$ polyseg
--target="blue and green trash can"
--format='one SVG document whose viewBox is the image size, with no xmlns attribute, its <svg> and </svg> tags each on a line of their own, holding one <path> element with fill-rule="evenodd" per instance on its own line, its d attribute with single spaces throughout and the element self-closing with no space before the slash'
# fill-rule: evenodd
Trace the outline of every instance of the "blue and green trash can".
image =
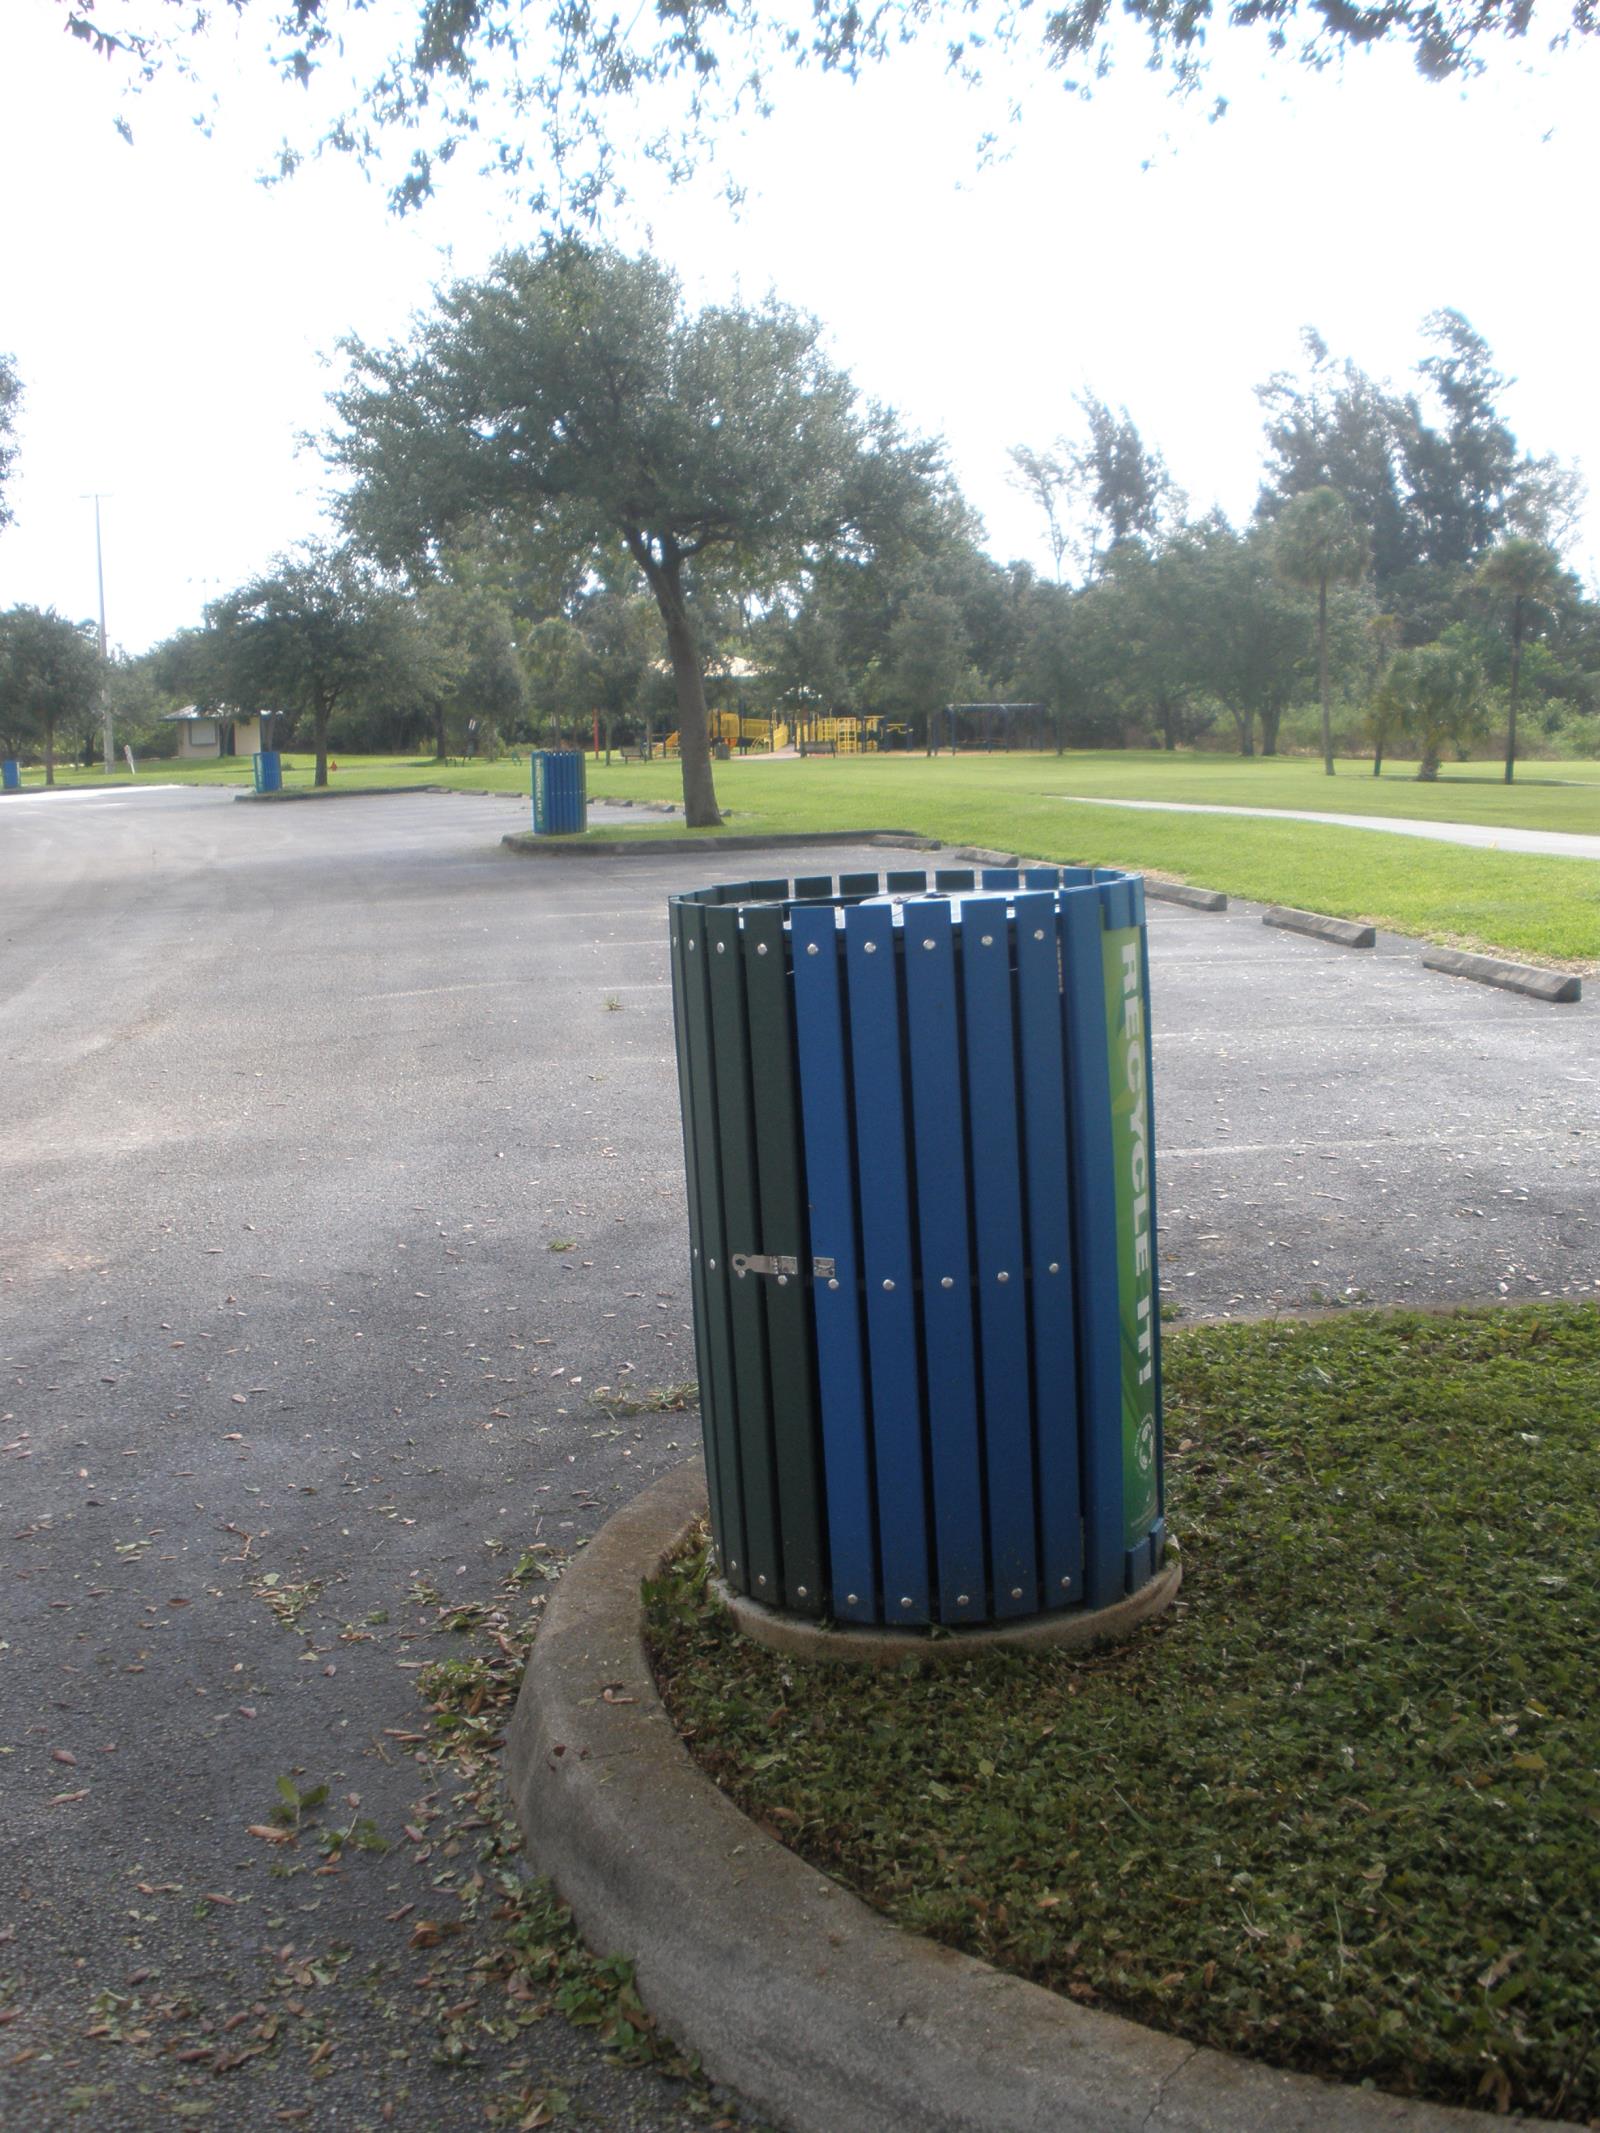
<svg viewBox="0 0 1600 2133">
<path fill-rule="evenodd" d="M 955 1628 L 1112 1607 L 1156 1577 L 1164 1554 L 1159 1298 L 1152 1148 L 1151 1059 L 1143 882 L 1113 870 L 1038 868 L 872 873 L 752 881 L 683 893 L 670 906 L 676 1037 L 688 1182 L 693 1303 L 713 1536 L 721 1575 L 735 1593 L 780 1611 L 850 1624 Z"/>
<path fill-rule="evenodd" d="M 276 750 L 264 750 L 252 754 L 253 790 L 258 794 L 282 791 L 281 753 Z"/>
<path fill-rule="evenodd" d="M 586 758 L 578 751 L 534 751 L 531 756 L 532 827 L 535 834 L 580 834 L 586 826 Z"/>
<path fill-rule="evenodd" d="M 11 792 L 21 791 L 20 763 L 14 758 L 4 758 L 0 763 L 0 790 Z"/>
</svg>

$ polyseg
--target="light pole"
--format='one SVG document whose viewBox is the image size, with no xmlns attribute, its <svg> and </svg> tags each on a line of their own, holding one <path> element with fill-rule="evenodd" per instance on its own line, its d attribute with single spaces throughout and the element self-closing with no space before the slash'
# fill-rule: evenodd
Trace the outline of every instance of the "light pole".
<svg viewBox="0 0 1600 2133">
<path fill-rule="evenodd" d="M 108 777 L 112 774 L 114 765 L 112 716 L 107 666 L 108 656 L 100 505 L 103 492 L 94 492 L 91 497 L 94 504 L 99 626 L 99 646 L 102 665 L 101 681 L 104 771 Z"/>
</svg>

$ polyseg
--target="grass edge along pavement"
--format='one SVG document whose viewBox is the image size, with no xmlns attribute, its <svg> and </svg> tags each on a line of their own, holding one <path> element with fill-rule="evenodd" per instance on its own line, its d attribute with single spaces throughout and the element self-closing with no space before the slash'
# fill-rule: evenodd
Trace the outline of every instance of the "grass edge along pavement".
<svg viewBox="0 0 1600 2133">
<path fill-rule="evenodd" d="M 1595 862 L 1456 847 L 1384 832 L 1263 818 L 1146 813 L 1071 803 L 1070 794 L 1338 807 L 1492 824 L 1505 818 L 1544 828 L 1591 829 L 1600 810 L 1600 777 L 1589 764 L 1524 765 L 1524 779 L 1509 788 L 1483 766 L 1458 766 L 1432 787 L 1402 776 L 1373 779 L 1368 764 L 1343 766 L 1356 773 L 1325 781 L 1300 759 L 1261 758 L 1249 765 L 1216 756 L 1104 750 L 1064 755 L 852 758 L 719 764 L 719 796 L 734 815 L 731 831 L 833 830 L 863 820 L 957 844 L 1019 850 L 1048 863 L 1105 863 L 1201 883 L 1260 904 L 1286 904 L 1373 924 L 1448 947 L 1504 953 L 1547 966 L 1590 971 L 1600 967 L 1600 878 Z M 432 760 L 349 758 L 335 779 L 526 795 L 528 770 L 515 762 L 439 765 Z M 661 802 L 680 798 L 678 765 L 670 761 L 590 766 L 591 799 Z M 242 783 L 246 767 L 197 775 L 151 764 L 151 776 L 197 783 Z M 718 831 L 686 832 L 680 824 L 621 834 L 716 843 Z"/>
<path fill-rule="evenodd" d="M 1600 1537 L 1600 1309 L 1541 1303 L 1432 1316 L 1409 1313 L 1194 1329 L 1169 1343 L 1170 1508 L 1187 1567 L 1179 1605 L 1129 1644 L 1093 1658 L 997 1659 L 895 1678 L 795 1665 L 734 1639 L 690 1572 L 654 1591 L 649 1636 L 663 1663 L 664 1692 L 697 1757 L 755 1822 L 913 1930 L 1200 2045 L 1443 2102 L 1600 2123 L 1600 1931 L 1592 1898 L 1600 1865 L 1600 1720 L 1590 1695 L 1600 1599 L 1582 1571 Z"/>
</svg>

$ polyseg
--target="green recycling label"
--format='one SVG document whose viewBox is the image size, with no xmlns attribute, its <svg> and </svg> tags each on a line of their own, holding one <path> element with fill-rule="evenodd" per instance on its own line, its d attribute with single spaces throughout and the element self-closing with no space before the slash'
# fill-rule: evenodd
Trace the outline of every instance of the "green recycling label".
<svg viewBox="0 0 1600 2133">
<path fill-rule="evenodd" d="M 1135 927 L 1106 931 L 1103 936 L 1105 1000 L 1110 1079 L 1120 1337 L 1123 1470 L 1124 1546 L 1134 1548 L 1159 1515 L 1157 1376 L 1158 1311 L 1155 1282 L 1151 1141 L 1152 1110 L 1148 1082 L 1143 976 L 1143 931 Z"/>
</svg>

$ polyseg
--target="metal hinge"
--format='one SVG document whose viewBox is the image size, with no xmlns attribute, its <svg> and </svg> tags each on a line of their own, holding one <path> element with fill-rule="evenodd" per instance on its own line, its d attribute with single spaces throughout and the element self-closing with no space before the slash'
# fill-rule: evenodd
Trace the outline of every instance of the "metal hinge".
<svg viewBox="0 0 1600 2133">
<path fill-rule="evenodd" d="M 745 1254 L 735 1253 L 730 1261 L 734 1272 L 741 1279 L 747 1274 L 774 1276 L 782 1283 L 800 1274 L 800 1260 L 793 1255 Z M 819 1256 L 811 1260 L 811 1276 L 817 1280 L 833 1280 L 836 1270 L 835 1258 Z"/>
</svg>

